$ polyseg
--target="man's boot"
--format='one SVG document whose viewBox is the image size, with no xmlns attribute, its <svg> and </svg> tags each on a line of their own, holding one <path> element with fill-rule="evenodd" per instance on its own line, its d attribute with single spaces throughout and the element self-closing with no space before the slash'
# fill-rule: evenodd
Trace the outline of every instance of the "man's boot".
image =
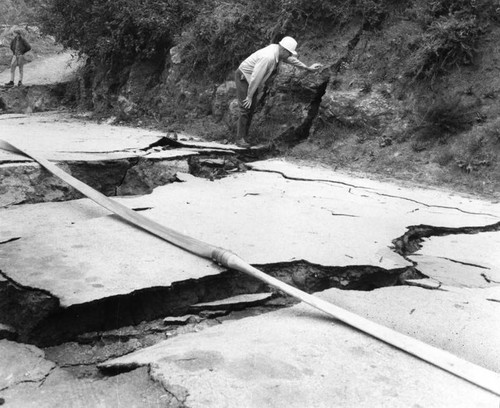
<svg viewBox="0 0 500 408">
<path fill-rule="evenodd" d="M 241 140 L 236 141 L 236 145 L 239 147 L 245 148 L 249 148 L 251 145 L 243 139 L 239 139 Z"/>
<path fill-rule="evenodd" d="M 14 86 L 14 82 L 13 81 L 11 81 L 7 83 L 6 82 L 5 87 L 12 87 Z"/>
</svg>

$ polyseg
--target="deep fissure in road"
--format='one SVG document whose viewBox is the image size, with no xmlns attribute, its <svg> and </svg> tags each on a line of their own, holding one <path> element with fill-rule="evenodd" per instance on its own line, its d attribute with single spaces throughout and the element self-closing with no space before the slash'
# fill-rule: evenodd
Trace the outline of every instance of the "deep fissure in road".
<svg viewBox="0 0 500 408">
<path fill-rule="evenodd" d="M 422 247 L 422 243 L 425 238 L 453 235 L 466 234 L 476 234 L 484 232 L 489 232 L 500 231 L 500 222 L 484 226 L 470 226 L 454 228 L 425 225 L 420 225 L 410 226 L 405 234 L 397 239 L 393 240 L 394 248 L 395 252 L 405 257 L 414 253 Z"/>
<path fill-rule="evenodd" d="M 83 333 L 110 330 L 168 316 L 179 316 L 189 313 L 190 306 L 197 303 L 214 301 L 231 297 L 236 295 L 269 292 L 275 293 L 270 310 L 275 310 L 276 298 L 288 299 L 280 301 L 283 307 L 297 302 L 254 278 L 240 272 L 227 271 L 217 275 L 175 283 L 169 287 L 159 287 L 140 290 L 126 295 L 115 296 L 66 308 L 61 307 L 57 299 L 49 294 L 35 289 L 22 287 L 9 280 L 0 281 L 0 307 L 3 323 L 12 326 L 18 334 L 18 340 L 42 346 L 54 345 L 73 340 Z M 256 266 L 263 271 L 308 293 L 318 292 L 330 288 L 337 288 L 351 290 L 370 290 L 404 283 L 404 279 L 423 277 L 413 268 L 386 270 L 369 266 L 327 267 L 303 261 Z"/>
<path fill-rule="evenodd" d="M 81 181 L 107 196 L 121 196 L 150 194 L 154 188 L 168 184 L 178 182 L 177 173 L 189 173 L 195 176 L 213 180 L 224 177 L 231 173 L 246 171 L 245 162 L 262 158 L 268 154 L 266 149 L 234 152 L 230 150 L 213 152 L 213 150 L 200 148 L 195 153 L 175 155 L 175 151 L 169 158 L 151 158 L 147 156 L 116 160 L 76 161 L 65 161 L 58 164 L 62 169 Z M 37 164 L 28 162 L 0 166 L 0 177 L 3 181 L 5 192 L 0 187 L 0 193 L 5 193 L 5 197 L 13 197 L 6 202 L 0 201 L 0 208 L 14 205 L 73 200 L 84 197 L 77 191 Z M 149 153 L 167 153 L 172 148 L 167 144 L 160 144 L 153 150 L 149 149 Z M 159 142 L 170 139 L 162 138 Z"/>
</svg>

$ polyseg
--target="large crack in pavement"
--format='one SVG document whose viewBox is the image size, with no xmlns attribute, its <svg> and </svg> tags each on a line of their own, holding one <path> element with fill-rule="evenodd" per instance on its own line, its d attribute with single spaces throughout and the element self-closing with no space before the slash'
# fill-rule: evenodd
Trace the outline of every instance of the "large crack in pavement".
<svg viewBox="0 0 500 408">
<path fill-rule="evenodd" d="M 230 307 L 227 311 L 220 310 L 222 306 L 193 309 L 192 304 L 195 300 L 178 308 L 174 314 L 180 317 L 145 320 L 137 324 L 128 326 L 124 325 L 115 329 L 103 328 L 99 331 L 89 332 L 76 335 L 72 340 L 58 345 L 45 346 L 47 357 L 62 367 L 72 367 L 89 372 L 97 372 L 97 365 L 110 359 L 124 355 L 136 350 L 153 345 L 167 338 L 200 331 L 227 321 L 237 320 L 274 311 L 281 308 L 296 305 L 298 301 L 274 291 L 273 295 L 267 300 L 256 305 Z M 365 267 L 336 268 L 313 265 L 304 261 L 271 265 L 257 265 L 261 270 L 309 293 L 321 291 L 332 287 L 347 290 L 358 290 L 365 291 L 389 286 L 402 285 L 409 279 L 418 279 L 425 277 L 413 268 L 391 271 L 383 271 L 379 268 Z M 99 371 L 109 376 L 137 369 L 135 365 L 113 369 Z M 239 282 L 248 277 L 229 271 L 223 274 L 225 283 L 231 274 L 235 274 L 234 279 Z M 223 299 L 231 294 L 219 294 L 218 298 Z M 103 312 L 102 306 L 92 305 L 97 308 Z M 266 287 L 260 287 L 261 290 L 272 290 Z M 210 283 L 211 289 L 218 286 Z M 120 308 L 120 313 L 124 313 L 124 309 Z M 242 292 L 249 293 L 248 288 Z M 132 302 L 137 306 L 137 301 Z"/>
<path fill-rule="evenodd" d="M 39 387 L 42 387 L 45 382 L 47 379 L 53 372 L 56 368 L 56 366 L 54 366 L 47 371 L 42 378 L 35 379 L 31 380 L 22 380 L 8 386 L 6 386 L 2 388 L 0 388 L 0 392 L 4 392 L 5 391 L 23 384 L 35 384 Z"/>
<path fill-rule="evenodd" d="M 470 234 L 478 234 L 484 232 L 491 232 L 500 231 L 500 222 L 498 222 L 490 225 L 480 226 L 468 226 L 456 228 L 423 225 L 409 226 L 407 231 L 403 236 L 398 238 L 393 241 L 395 252 L 405 257 L 416 252 L 422 247 L 422 243 L 425 238 L 453 235 Z"/>
<path fill-rule="evenodd" d="M 83 333 L 110 330 L 171 315 L 180 315 L 186 312 L 191 304 L 219 299 L 244 293 L 255 293 L 269 291 L 266 286 L 243 274 L 227 271 L 214 276 L 176 283 L 169 287 L 153 287 L 118 296 L 113 296 L 64 308 L 59 303 L 50 293 L 20 285 L 0 271 L 0 289 L 5 295 L 0 307 L 6 317 L 3 322 L 15 328 L 20 340 L 45 346 L 73 340 Z M 470 234 L 500 230 L 500 222 L 486 226 L 451 228 L 426 225 L 410 226 L 404 235 L 393 240 L 393 251 L 410 261 L 413 266 L 390 270 L 368 265 L 341 267 L 324 266 L 301 260 L 288 262 L 254 265 L 265 272 L 309 293 L 317 292 L 330 288 L 338 288 L 350 290 L 368 290 L 404 284 L 406 280 L 421 279 L 427 277 L 419 271 L 417 262 L 409 260 L 408 256 L 416 251 L 424 238 L 454 234 Z M 285 172 L 253 169 L 257 172 L 276 173 L 289 180 L 338 184 L 350 188 L 367 190 L 377 195 L 381 194 L 367 187 L 326 179 L 288 176 Z M 7 317 L 19 316 L 18 311 L 25 302 L 33 303 L 36 313 L 29 311 L 19 319 Z M 127 171 L 139 164 L 142 159 L 137 159 L 128 167 Z M 332 215 L 355 217 L 354 214 L 337 214 L 331 211 Z M 17 237 L 1 242 L 5 244 L 16 241 Z M 414 201 L 403 197 L 388 195 L 393 198 Z M 461 210 L 454 207 L 435 206 L 441 208 Z M 152 207 L 137 207 L 136 210 L 144 210 Z M 208 154 L 206 160 L 215 160 Z M 425 203 L 418 203 L 427 207 L 432 207 Z M 226 164 L 224 160 L 216 165 Z M 477 214 L 468 210 L 467 214 Z M 194 164 L 190 164 L 191 172 Z M 194 162 L 199 164 L 199 158 Z M 259 193 L 245 193 L 250 195 Z"/>
<path fill-rule="evenodd" d="M 4 241 L 0 242 L 0 245 L 5 244 L 16 241 L 22 238 L 18 237 L 14 237 L 9 239 L 8 239 Z"/>
<path fill-rule="evenodd" d="M 126 326 L 137 325 L 144 321 L 151 321 L 168 316 L 178 316 L 188 313 L 193 304 L 218 300 L 241 294 L 264 293 L 270 291 L 278 297 L 288 299 L 281 301 L 285 307 L 296 302 L 259 281 L 242 273 L 233 271 L 226 271 L 219 274 L 195 280 L 176 282 L 171 287 L 161 287 L 149 288 L 124 295 L 110 297 L 68 307 L 61 307 L 57 298 L 48 292 L 22 286 L 15 283 L 4 273 L 0 273 L 5 280 L 0 282 L 2 322 L 14 328 L 18 336 L 18 340 L 41 346 L 46 346 L 71 341 L 84 333 L 111 330 Z M 335 287 L 347 290 L 372 290 L 378 288 L 404 284 L 405 279 L 416 279 L 424 277 L 412 267 L 389 270 L 367 266 L 331 267 L 315 265 L 305 261 L 295 261 L 276 264 L 255 265 L 266 273 L 308 293 L 312 293 Z M 25 305 L 33 306 L 27 311 Z"/>
<path fill-rule="evenodd" d="M 197 332 L 228 321 L 238 320 L 270 312 L 297 304 L 297 300 L 282 295 L 274 291 L 271 296 L 264 297 L 265 301 L 242 306 L 235 303 L 225 310 L 222 302 L 214 302 L 214 307 L 209 304 L 197 308 L 187 305 L 176 310 L 179 317 L 145 320 L 137 324 L 117 328 L 79 334 L 72 341 L 45 347 L 47 358 L 55 362 L 62 368 L 71 368 L 80 373 L 84 372 L 88 375 L 95 375 L 99 372 L 108 375 L 116 375 L 136 369 L 134 365 L 122 367 L 118 370 L 97 370 L 97 365 L 110 359 L 124 355 L 136 350 L 156 344 L 163 340 L 185 334 Z M 330 274 L 333 268 L 321 267 L 304 262 L 272 265 L 258 265 L 262 270 L 310 293 L 332 287 L 346 289 L 369 290 L 390 285 L 404 284 L 405 279 L 420 278 L 420 274 L 411 268 L 403 271 L 391 271 L 391 276 L 383 277 L 381 271 L 375 271 L 371 268 L 340 268 L 344 274 Z M 349 286 L 347 274 L 351 274 L 356 278 Z M 223 280 L 227 281 L 231 272 L 226 272 Z M 217 297 L 222 299 L 230 294 L 225 293 Z M 245 276 L 235 276 L 235 281 L 241 282 L 240 278 Z M 101 306 L 93 305 L 102 311 Z M 209 288 L 215 288 L 214 283 Z M 122 308 L 119 313 L 125 313 Z M 262 287 L 262 290 L 270 288 Z"/>
</svg>

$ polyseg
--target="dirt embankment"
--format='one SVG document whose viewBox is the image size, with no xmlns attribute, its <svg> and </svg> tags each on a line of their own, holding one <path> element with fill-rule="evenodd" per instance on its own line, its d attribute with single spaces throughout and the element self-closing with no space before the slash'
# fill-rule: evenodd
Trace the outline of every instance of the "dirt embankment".
<svg viewBox="0 0 500 408">
<path fill-rule="evenodd" d="M 250 136 L 254 143 L 274 143 L 278 145 L 277 154 L 300 160 L 319 162 L 338 169 L 367 174 L 371 177 L 397 179 L 447 188 L 498 199 L 500 188 L 500 109 L 498 104 L 499 80 L 497 61 L 500 57 L 496 46 L 500 35 L 500 26 L 494 21 L 484 29 L 475 46 L 474 59 L 459 62 L 427 78 L 419 78 L 421 71 L 413 72 L 411 62 L 421 57 L 422 51 L 412 53 L 417 38 L 425 38 L 422 27 L 409 20 L 396 8 L 376 29 L 367 29 L 362 21 L 354 21 L 333 30 L 312 30 L 296 36 L 299 41 L 300 58 L 307 63 L 320 62 L 324 64 L 323 72 L 313 75 L 291 69 L 284 64 L 265 89 L 253 121 Z M 230 72 L 226 81 L 218 82 L 189 78 L 182 47 L 173 46 L 163 61 L 138 60 L 111 73 L 108 67 L 95 65 L 85 81 L 86 106 L 91 106 L 99 116 L 114 116 L 119 121 L 154 126 L 163 130 L 183 131 L 213 140 L 234 142 L 236 117 L 235 88 Z"/>
</svg>

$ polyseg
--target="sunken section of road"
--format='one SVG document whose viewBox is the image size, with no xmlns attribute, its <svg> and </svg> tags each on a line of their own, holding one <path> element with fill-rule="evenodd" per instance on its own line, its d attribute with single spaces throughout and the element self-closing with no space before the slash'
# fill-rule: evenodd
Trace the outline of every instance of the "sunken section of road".
<svg viewBox="0 0 500 408">
<path fill-rule="evenodd" d="M 2 367 L 4 383 L 0 385 L 0 399 L 18 406 L 59 406 L 79 392 L 76 404 L 118 406 L 125 398 L 127 406 L 205 407 L 405 406 L 426 407 L 490 407 L 498 398 L 300 304 L 279 311 L 274 310 L 294 303 L 257 281 L 191 255 L 125 223 L 87 199 L 12 206 L 0 209 L 0 336 L 49 347 L 44 349 L 0 339 L 0 357 L 10 365 Z M 177 172 L 175 183 L 156 188 L 150 195 L 114 199 L 182 233 L 229 249 L 266 272 L 309 292 L 323 291 L 320 296 L 340 306 L 495 371 L 500 371 L 498 305 L 499 260 L 493 248 L 498 244 L 499 205 L 435 191 L 402 188 L 275 160 L 251 164 L 253 170 L 210 181 Z"/>
<path fill-rule="evenodd" d="M 475 200 L 451 196 L 433 191 L 414 191 L 295 166 L 279 161 L 253 163 L 254 171 L 239 173 L 214 181 L 177 174 L 179 182 L 156 188 L 151 195 L 116 199 L 128 207 L 141 209 L 143 214 L 171 228 L 196 238 L 233 251 L 250 263 L 283 280 L 310 292 L 320 291 L 330 287 L 367 290 L 400 284 L 423 276 L 418 271 L 418 261 L 394 250 L 393 239 L 403 236 L 411 225 L 435 225 L 444 228 L 483 228 L 497 224 L 500 217 L 500 206 Z M 0 281 L 2 320 L 17 331 L 21 340 L 39 344 L 56 344 L 88 331 L 106 330 L 161 317 L 186 313 L 191 305 L 246 293 L 268 292 L 269 288 L 251 278 L 224 269 L 207 260 L 198 258 L 119 220 L 88 200 L 15 206 L 1 210 L 0 256 L 2 260 Z M 499 263 L 488 266 L 489 286 L 496 286 Z M 483 247 L 490 247 L 495 234 L 476 234 Z M 37 306 L 28 312 L 21 310 L 28 299 Z"/>
<path fill-rule="evenodd" d="M 238 157 L 246 152 L 236 146 L 204 142 L 188 135 L 171 134 L 167 136 L 158 131 L 92 122 L 68 113 L 45 113 L 33 115 L 1 115 L 0 120 L 1 138 L 50 160 L 57 161 L 60 167 L 74 176 L 107 196 L 149 194 L 156 187 L 177 181 L 175 173 L 186 172 L 215 179 L 229 172 L 238 171 L 244 167 Z M 27 157 L 0 149 L 0 208 L 18 204 L 60 201 L 82 198 L 80 194 Z"/>
</svg>

